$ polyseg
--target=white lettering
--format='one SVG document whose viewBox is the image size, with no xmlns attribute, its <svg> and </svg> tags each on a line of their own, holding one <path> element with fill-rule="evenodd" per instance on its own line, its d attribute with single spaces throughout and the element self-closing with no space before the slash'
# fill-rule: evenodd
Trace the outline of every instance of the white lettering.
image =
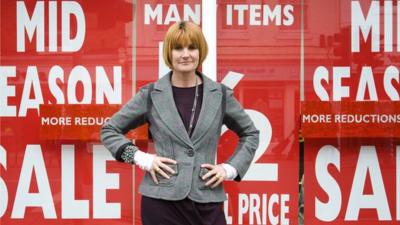
<svg viewBox="0 0 400 225">
<path fill-rule="evenodd" d="M 61 89 L 57 84 L 57 80 L 60 80 L 63 84 L 64 80 L 64 73 L 63 69 L 59 66 L 55 65 L 57 66 L 54 66 L 50 69 L 49 74 L 48 80 L 49 86 L 50 91 L 56 100 L 56 103 L 59 104 L 63 104 L 65 103 L 64 99 L 64 95 L 62 90 Z"/>
<path fill-rule="evenodd" d="M 348 67 L 334 67 L 333 70 L 333 101 L 341 101 L 342 97 L 349 97 L 349 87 L 347 86 L 342 86 L 342 78 L 349 78 L 350 76 L 350 68 Z"/>
<path fill-rule="evenodd" d="M 285 25 L 283 26 L 288 26 L 292 25 L 294 21 L 293 10 L 294 9 L 293 5 L 276 5 L 272 7 L 266 4 L 228 4 L 226 7 L 226 25 L 232 25 L 234 24 L 240 26 L 247 24 L 251 26 L 258 26 L 262 25 L 267 26 L 271 24 L 278 26 Z M 233 21 L 234 14 L 237 19 L 236 21 Z"/>
<path fill-rule="evenodd" d="M 226 20 L 226 24 L 228 25 L 232 25 L 232 14 L 233 14 L 232 10 L 232 6 L 233 5 L 229 4 L 225 7 L 227 7 L 226 12 L 226 17 L 227 15 Z"/>
<path fill-rule="evenodd" d="M 383 181 L 380 168 L 377 154 L 376 150 L 374 146 L 361 146 L 361 147 L 354 177 L 350 195 L 347 209 L 346 211 L 345 220 L 351 220 L 353 221 L 358 220 L 360 209 L 376 209 L 378 216 L 379 220 L 391 220 L 390 211 Z M 370 176 L 373 194 L 363 194 L 364 186 L 368 172 Z"/>
<path fill-rule="evenodd" d="M 71 117 L 41 117 L 41 125 L 71 125 Z"/>
<path fill-rule="evenodd" d="M 239 202 L 238 207 L 239 207 L 238 214 L 238 218 L 239 224 L 243 224 L 243 215 L 246 214 L 249 209 L 249 201 L 246 194 L 239 194 L 238 199 Z"/>
<path fill-rule="evenodd" d="M 390 66 L 385 70 L 384 77 L 384 89 L 389 98 L 394 101 L 399 101 L 400 99 L 399 94 L 396 89 L 392 84 L 393 79 L 394 80 L 398 83 L 399 83 L 399 71 L 396 67 L 392 66 Z"/>
<path fill-rule="evenodd" d="M 241 4 L 239 5 L 234 5 L 234 10 L 236 10 L 238 15 L 238 25 L 244 25 L 244 12 L 248 10 L 248 5 Z"/>
<path fill-rule="evenodd" d="M 286 225 L 290 224 L 290 221 L 288 217 L 286 216 L 289 212 L 289 208 L 287 204 L 285 204 L 289 202 L 289 197 L 291 197 L 287 194 L 282 194 L 281 197 L 280 201 L 281 203 L 281 207 L 280 214 L 281 222 L 280 224 Z"/>
<path fill-rule="evenodd" d="M 78 65 L 80 66 L 75 66 L 71 71 L 68 81 L 68 85 L 67 94 L 69 103 L 74 104 L 89 104 L 91 103 L 92 95 L 92 85 L 90 76 L 88 71 L 85 67 Z M 76 97 L 76 87 L 78 82 L 81 82 L 83 86 L 83 99 L 79 102 Z"/>
<path fill-rule="evenodd" d="M 371 52 L 379 52 L 380 39 L 379 34 L 380 25 L 379 20 L 380 13 L 379 8 L 379 1 L 372 1 L 366 18 L 364 16 L 359 1 L 351 1 L 351 52 L 360 52 L 360 38 L 359 31 L 361 30 L 364 40 L 366 40 L 370 32 L 371 34 Z"/>
<path fill-rule="evenodd" d="M 387 52 L 392 52 L 393 50 L 393 1 L 384 1 L 384 51 Z"/>
<path fill-rule="evenodd" d="M 52 195 L 49 182 L 47 173 L 40 145 L 27 145 L 22 166 L 12 212 L 11 218 L 17 218 L 21 219 L 24 218 L 25 211 L 27 207 L 38 207 L 42 208 L 45 219 L 57 218 Z M 30 193 L 29 189 L 32 179 L 33 174 L 35 174 L 38 188 L 38 193 Z"/>
<path fill-rule="evenodd" d="M 400 168 L 400 146 L 397 146 L 396 149 L 396 209 L 397 219 L 399 222 L 400 218 L 400 172 L 399 174 Z"/>
<path fill-rule="evenodd" d="M 44 21 L 44 1 L 37 1 L 31 17 L 30 19 L 24 1 L 17 1 L 17 52 L 25 52 L 25 35 L 24 31 L 26 30 L 29 41 L 32 41 L 33 35 L 36 30 L 36 52 L 44 52 L 44 28 L 45 30 Z"/>
<path fill-rule="evenodd" d="M 332 121 L 332 115 L 330 114 L 303 114 L 302 117 L 302 123 L 331 123 Z"/>
<path fill-rule="evenodd" d="M 278 215 L 274 215 L 274 211 L 273 208 L 275 204 L 279 204 L 279 195 L 275 194 L 272 194 L 268 202 L 268 216 L 270 219 L 270 223 L 273 225 L 277 225 L 279 222 L 279 216 Z"/>
<path fill-rule="evenodd" d="M 57 7 L 57 1 L 49 1 L 49 14 L 48 18 L 49 24 L 49 52 L 56 52 L 57 50 Z"/>
<path fill-rule="evenodd" d="M 258 194 L 250 194 L 249 199 L 250 197 L 249 203 L 250 201 L 249 214 L 249 220 L 250 224 L 254 224 L 254 215 L 256 218 L 257 224 L 259 224 L 261 220 L 260 213 L 260 199 Z"/>
<path fill-rule="evenodd" d="M 85 18 L 82 8 L 78 2 L 72 1 L 62 1 L 62 40 L 62 51 L 67 52 L 77 52 L 82 46 L 84 41 L 86 29 Z M 77 29 L 75 38 L 71 38 L 71 23 L 70 19 L 73 15 L 76 19 Z"/>
<path fill-rule="evenodd" d="M 250 11 L 249 9 L 250 17 L 250 22 L 249 20 L 250 25 L 261 25 L 261 21 L 260 19 L 261 15 L 260 11 L 261 9 L 261 5 L 250 5 Z"/>
<path fill-rule="evenodd" d="M 37 113 L 39 114 L 39 105 L 44 103 L 43 102 L 43 97 L 41 89 L 40 82 L 38 76 L 37 67 L 35 66 L 28 66 L 27 73 L 25 81 L 22 95 L 21 100 L 19 113 L 19 117 L 25 117 L 28 109 L 37 109 Z M 30 96 L 32 89 L 34 94 L 34 98 L 32 99 L 31 100 Z"/>
<path fill-rule="evenodd" d="M 0 219 L 1 219 L 5 212 L 7 208 L 8 202 L 8 193 L 7 186 L 4 180 L 0 177 L 0 200 L 1 198 L 0 205 Z M 6 171 L 7 167 L 7 152 L 0 144 L 0 164 Z"/>
<path fill-rule="evenodd" d="M 122 74 L 121 70 L 122 70 L 120 66 L 114 66 L 113 69 L 113 79 L 114 89 L 113 89 L 111 84 L 103 67 L 97 66 L 96 69 L 96 103 L 100 104 L 104 104 L 104 97 L 106 97 L 108 101 L 109 104 L 117 104 L 121 102 L 122 102 Z"/>
<path fill-rule="evenodd" d="M 294 22 L 294 17 L 293 13 L 294 9 L 293 5 L 285 5 L 283 13 L 285 17 L 284 21 L 283 19 L 283 23 L 285 26 L 289 26 L 293 24 Z"/>
<path fill-rule="evenodd" d="M 376 93 L 374 78 L 372 72 L 372 68 L 370 67 L 362 67 L 362 69 L 359 84 L 357 92 L 356 101 L 363 101 L 365 98 L 365 94 L 366 90 L 368 90 L 369 96 L 371 101 L 376 101 L 378 100 L 377 91 Z"/>
<path fill-rule="evenodd" d="M 144 24 L 149 25 L 151 21 L 155 21 L 157 25 L 169 25 L 170 23 L 177 22 L 181 20 L 190 21 L 190 20 L 197 24 L 200 24 L 201 12 L 201 4 L 195 4 L 193 8 L 190 4 L 183 4 L 183 16 L 179 14 L 178 6 L 181 5 L 173 4 L 169 4 L 165 18 L 163 18 L 163 4 L 155 4 L 154 10 L 150 4 L 144 4 Z"/>
<path fill-rule="evenodd" d="M 194 4 L 195 10 L 191 10 L 193 9 L 189 6 L 191 5 L 184 4 L 184 10 L 183 8 L 184 14 L 184 20 L 187 21 L 191 20 L 192 21 L 197 24 L 200 24 L 201 12 L 201 5 L 199 4 Z"/>
<path fill-rule="evenodd" d="M 74 167 L 75 163 L 75 150 L 73 145 L 62 145 L 61 153 L 62 155 L 61 175 L 62 179 L 61 178 L 62 192 L 61 198 L 62 208 L 62 218 L 89 218 L 89 200 L 75 200 L 75 171 Z"/>
<path fill-rule="evenodd" d="M 119 189 L 119 176 L 116 174 L 112 174 L 106 173 L 106 162 L 109 160 L 114 160 L 105 147 L 101 145 L 94 145 L 93 148 L 93 218 L 121 218 L 121 207 L 120 203 L 107 203 L 106 198 L 106 190 L 111 189 Z"/>
<path fill-rule="evenodd" d="M 263 19 L 264 25 L 268 25 L 270 20 L 271 22 L 275 20 L 275 25 L 277 25 L 277 26 L 281 25 L 281 5 L 276 5 L 273 10 L 272 12 L 270 8 L 268 5 L 264 5 L 263 9 L 264 11 L 264 17 Z"/>
<path fill-rule="evenodd" d="M 7 116 L 16 116 L 16 106 L 12 106 L 8 105 L 8 97 L 14 97 L 15 95 L 15 86 L 11 86 L 7 85 L 7 81 L 8 77 L 16 77 L 16 67 L 14 66 L 0 66 L 0 113 L 0 117 Z"/>
<path fill-rule="evenodd" d="M 232 224 L 232 221 L 233 219 L 231 215 L 229 215 L 229 196 L 230 195 L 226 194 L 227 199 L 228 200 L 224 201 L 224 210 L 226 222 L 228 224 Z"/>
<path fill-rule="evenodd" d="M 329 198 L 328 202 L 324 203 L 317 198 L 315 200 L 315 215 L 319 220 L 327 222 L 334 221 L 339 214 L 341 207 L 342 200 L 340 187 L 333 177 L 329 174 L 328 168 L 329 164 L 334 165 L 339 172 L 340 170 L 340 154 L 338 150 L 334 147 L 330 145 L 324 145 L 319 151 L 316 158 L 315 167 L 315 172 L 317 181 L 320 186 L 325 192 Z"/>
<path fill-rule="evenodd" d="M 162 4 L 157 4 L 154 10 L 152 9 L 150 4 L 145 4 L 144 7 L 144 23 L 147 25 L 151 24 L 150 23 L 150 19 L 154 20 L 157 19 L 157 25 L 162 24 Z"/>
<path fill-rule="evenodd" d="M 168 9 L 164 24 L 167 25 L 171 23 L 172 22 L 179 22 L 181 20 L 179 14 L 176 4 L 172 4 Z"/>
<path fill-rule="evenodd" d="M 316 94 L 320 99 L 322 101 L 329 101 L 329 96 L 322 84 L 322 81 L 325 81 L 328 85 L 329 83 L 329 74 L 328 70 L 324 67 L 322 66 L 318 66 L 314 73 L 313 84 L 314 90 Z"/>
<path fill-rule="evenodd" d="M 288 202 L 289 202 L 289 194 L 280 194 L 274 193 L 269 196 L 269 200 L 267 194 L 257 194 L 253 193 L 247 194 L 239 193 L 238 200 L 239 211 L 238 216 L 238 224 L 286 224 L 290 224 L 290 221 L 287 215 L 289 212 Z M 248 217 L 248 221 L 244 221 L 244 217 L 246 214 Z"/>
<path fill-rule="evenodd" d="M 47 84 L 51 94 L 54 98 L 56 104 L 90 104 L 94 103 L 99 104 L 105 104 L 106 98 L 109 104 L 121 104 L 122 100 L 122 70 L 121 66 L 114 66 L 112 70 L 112 74 L 109 78 L 104 67 L 96 66 L 95 82 L 93 81 L 87 69 L 80 65 L 73 67 L 69 76 L 68 83 L 64 83 L 64 70 L 59 66 L 56 65 L 50 68 L 47 82 L 41 84 Z M 42 93 L 42 89 L 37 67 L 35 66 L 28 66 L 20 103 L 18 117 L 25 117 L 29 109 L 36 110 L 39 115 L 39 106 L 44 103 L 44 97 Z M 8 104 L 8 97 L 15 97 L 15 86 L 7 84 L 7 77 L 16 77 L 16 67 L 0 66 L 0 99 L 0 117 L 16 116 L 17 112 L 17 108 Z M 83 98 L 78 102 L 78 95 L 77 86 L 79 82 L 82 83 Z M 92 84 L 96 84 L 95 102 L 92 102 L 92 93 L 93 89 Z M 47 104 L 52 104 L 53 99 L 47 99 Z M 65 99 L 64 89 L 66 90 L 67 99 Z"/>
<path fill-rule="evenodd" d="M 331 90 L 333 94 L 333 101 L 341 101 L 345 97 L 349 97 L 350 89 L 351 86 L 342 86 L 342 78 L 350 78 L 350 67 L 333 67 L 333 74 L 331 78 L 333 80 L 331 89 L 328 87 L 329 83 L 329 71 L 323 66 L 319 66 L 314 70 L 313 81 L 313 86 L 315 93 L 321 101 L 329 101 L 330 99 L 327 90 Z M 374 75 L 371 67 L 365 66 L 361 68 L 361 73 L 358 82 L 357 92 L 355 98 L 356 101 L 378 101 L 378 95 L 376 85 L 374 79 L 376 78 Z M 395 81 L 399 84 L 399 72 L 397 67 L 389 66 L 385 69 L 384 76 L 376 76 L 384 80 L 378 84 L 382 84 L 384 93 L 379 93 L 383 96 L 385 93 L 390 100 L 399 101 L 399 92 L 392 82 Z M 366 99 L 366 91 L 369 95 L 369 99 Z"/>
</svg>

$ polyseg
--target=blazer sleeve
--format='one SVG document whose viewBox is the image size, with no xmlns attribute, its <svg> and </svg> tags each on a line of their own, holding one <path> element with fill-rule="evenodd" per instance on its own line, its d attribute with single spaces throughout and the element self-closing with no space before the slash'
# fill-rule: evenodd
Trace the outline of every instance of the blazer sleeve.
<svg viewBox="0 0 400 225">
<path fill-rule="evenodd" d="M 142 125 L 146 122 L 147 100 L 148 90 L 148 86 L 145 86 L 136 94 L 117 112 L 102 126 L 100 134 L 102 143 L 111 153 L 113 157 L 117 160 L 122 162 L 121 156 L 125 147 L 132 144 L 131 140 L 125 137 L 125 134 L 132 129 L 133 129 Z"/>
<path fill-rule="evenodd" d="M 253 122 L 238 101 L 233 95 L 233 90 L 228 88 L 227 87 L 226 100 L 226 110 L 223 122 L 228 128 L 232 130 L 237 134 L 239 138 L 239 142 L 233 154 L 226 162 L 235 168 L 238 172 L 238 176 L 233 180 L 237 181 L 241 181 L 248 169 L 254 157 L 256 149 L 258 148 L 259 140 L 259 130 L 255 127 Z"/>
</svg>

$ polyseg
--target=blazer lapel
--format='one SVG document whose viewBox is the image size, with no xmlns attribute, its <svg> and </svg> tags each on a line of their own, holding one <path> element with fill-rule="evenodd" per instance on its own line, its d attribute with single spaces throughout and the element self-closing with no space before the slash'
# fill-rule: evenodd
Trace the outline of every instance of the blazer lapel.
<svg viewBox="0 0 400 225">
<path fill-rule="evenodd" d="M 193 143 L 192 143 L 184 126 L 182 119 L 181 119 L 174 100 L 173 98 L 172 89 L 170 81 L 170 77 L 173 72 L 169 72 L 168 74 L 155 83 L 154 90 L 151 95 L 154 107 L 160 116 L 160 117 L 163 122 L 175 136 L 190 147 L 193 148 Z"/>
<path fill-rule="evenodd" d="M 209 128 L 212 124 L 217 113 L 221 106 L 222 94 L 219 90 L 217 84 L 202 74 L 200 74 L 203 79 L 203 99 L 201 109 L 198 120 L 192 135 L 191 139 L 194 145 L 201 140 L 201 139 L 207 132 Z"/>
</svg>

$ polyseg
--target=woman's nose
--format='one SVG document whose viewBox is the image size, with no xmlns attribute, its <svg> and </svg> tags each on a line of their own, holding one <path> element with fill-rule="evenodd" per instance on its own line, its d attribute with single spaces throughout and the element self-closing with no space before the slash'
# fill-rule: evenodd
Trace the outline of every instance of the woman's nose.
<svg viewBox="0 0 400 225">
<path fill-rule="evenodd" d="M 189 57 L 190 53 L 189 55 L 189 50 L 186 46 L 184 49 L 183 47 L 182 56 L 183 57 Z"/>
</svg>

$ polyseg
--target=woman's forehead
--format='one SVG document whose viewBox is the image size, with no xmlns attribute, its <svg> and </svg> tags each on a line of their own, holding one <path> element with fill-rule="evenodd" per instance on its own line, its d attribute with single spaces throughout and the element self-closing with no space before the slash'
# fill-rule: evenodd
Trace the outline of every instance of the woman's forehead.
<svg viewBox="0 0 400 225">
<path fill-rule="evenodd" d="M 189 43 L 183 42 L 176 42 L 172 44 L 173 46 L 188 47 L 192 45 L 192 44 L 190 41 Z"/>
<path fill-rule="evenodd" d="M 190 45 L 194 42 L 196 41 L 192 40 L 194 38 L 189 37 L 189 35 L 181 35 L 179 36 L 172 41 L 172 44 L 175 45 L 189 46 Z"/>
</svg>

